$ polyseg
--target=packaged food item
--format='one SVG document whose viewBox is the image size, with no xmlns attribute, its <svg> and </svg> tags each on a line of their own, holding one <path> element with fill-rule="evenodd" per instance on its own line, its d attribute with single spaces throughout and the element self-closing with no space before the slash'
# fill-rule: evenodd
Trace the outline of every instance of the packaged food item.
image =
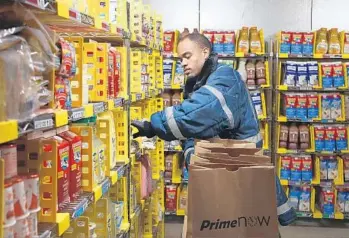
<svg viewBox="0 0 349 238">
<path fill-rule="evenodd" d="M 308 110 L 308 99 L 306 94 L 299 94 L 298 96 L 297 94 L 296 107 L 296 118 L 305 120 L 307 118 Z"/>
<path fill-rule="evenodd" d="M 297 66 L 296 62 L 288 61 L 287 60 L 286 65 L 284 80 L 284 85 L 291 86 L 295 86 L 296 82 L 297 72 Z"/>
<path fill-rule="evenodd" d="M 64 206 L 70 202 L 69 191 L 69 179 L 70 171 L 69 160 L 70 162 L 69 155 L 69 143 L 58 136 L 54 136 L 53 138 L 57 143 L 57 173 L 58 177 L 57 186 L 58 199 L 57 200 L 58 204 L 57 204 L 59 212 L 61 210 L 62 210 Z M 44 146 L 44 150 L 48 150 L 49 151 L 51 150 L 50 145 L 46 145 L 48 146 Z"/>
<path fill-rule="evenodd" d="M 287 140 L 291 143 L 293 143 L 298 144 L 299 142 L 299 129 L 296 124 L 291 124 L 289 128 L 289 140 Z"/>
<path fill-rule="evenodd" d="M 310 136 L 309 127 L 305 125 L 300 125 L 298 129 L 299 129 L 300 149 L 308 149 L 309 147 Z"/>
<path fill-rule="evenodd" d="M 336 120 L 334 119 L 338 119 L 342 117 L 342 104 L 341 95 L 337 94 L 334 94 L 332 98 L 331 107 L 331 114 L 330 118 Z"/>
<path fill-rule="evenodd" d="M 174 53 L 174 48 L 176 40 L 175 38 L 176 36 L 175 31 L 166 31 L 162 34 L 164 34 L 164 52 L 169 53 Z"/>
<path fill-rule="evenodd" d="M 333 80 L 333 85 L 335 88 L 342 87 L 345 85 L 344 76 L 343 64 L 341 62 L 337 62 L 332 64 Z"/>
<path fill-rule="evenodd" d="M 23 181 L 20 177 L 16 177 L 12 179 L 12 183 L 14 200 L 14 209 L 15 215 L 17 222 L 22 219 L 22 220 L 28 217 L 29 213 L 27 205 L 26 192 Z"/>
<path fill-rule="evenodd" d="M 323 88 L 332 88 L 333 86 L 333 72 L 332 63 L 323 63 L 321 64 L 322 76 L 322 82 Z"/>
<path fill-rule="evenodd" d="M 291 181 L 301 181 L 302 179 L 302 161 L 301 157 L 295 156 L 293 158 L 292 156 L 291 169 Z"/>
<path fill-rule="evenodd" d="M 176 185 L 166 185 L 166 200 L 165 204 L 166 208 L 166 211 L 170 211 L 175 212 L 177 209 L 177 189 Z"/>
<path fill-rule="evenodd" d="M 296 86 L 299 87 L 307 87 L 308 85 L 308 70 L 307 63 L 303 63 L 299 62 L 295 65 L 297 65 L 297 71 Z"/>
<path fill-rule="evenodd" d="M 3 224 L 5 227 L 13 226 L 16 222 L 15 216 L 14 205 L 14 196 L 13 185 L 11 181 L 12 180 L 5 180 L 4 189 L 4 209 L 3 214 L 4 219 Z"/>
<path fill-rule="evenodd" d="M 321 191 L 320 202 L 320 206 L 323 213 L 324 214 L 328 215 L 332 215 L 334 212 L 335 199 L 335 195 L 333 191 L 329 190 L 330 189 L 323 188 L 322 193 Z"/>
<path fill-rule="evenodd" d="M 346 93 L 343 95 L 344 97 L 345 110 L 346 120 L 349 120 L 349 94 Z"/>
<path fill-rule="evenodd" d="M 66 109 L 66 105 L 68 104 L 68 93 L 66 90 L 66 82 L 65 84 L 66 79 L 60 76 L 56 76 L 55 81 L 54 90 L 55 88 L 54 94 L 55 100 L 55 108 L 58 109 Z"/>
<path fill-rule="evenodd" d="M 296 118 L 297 112 L 296 105 L 297 107 L 297 96 L 294 94 L 285 94 L 285 103 L 286 117 L 289 119 Z"/>
<path fill-rule="evenodd" d="M 315 48 L 315 53 L 320 54 L 326 54 L 328 51 L 327 31 L 327 29 L 325 28 L 321 28 L 321 29 L 317 31 L 316 43 Z"/>
<path fill-rule="evenodd" d="M 286 142 L 288 141 L 288 136 L 289 130 L 288 126 L 284 125 L 281 125 L 280 128 L 280 139 L 278 140 Z"/>
<path fill-rule="evenodd" d="M 185 210 L 187 206 L 187 185 L 185 184 L 183 184 L 179 195 L 180 196 L 179 199 L 179 205 L 178 209 Z"/>
<path fill-rule="evenodd" d="M 321 97 L 322 97 L 322 119 L 331 119 L 331 113 L 333 97 L 332 95 L 323 94 Z"/>
<path fill-rule="evenodd" d="M 58 135 L 61 137 L 69 143 L 69 163 L 70 167 L 69 182 L 69 192 L 71 201 L 72 201 L 76 200 L 81 192 L 82 160 L 82 141 L 81 137 L 70 131 L 66 131 Z"/>
<path fill-rule="evenodd" d="M 2 144 L 4 145 L 0 145 L 0 157 L 4 160 L 5 166 L 5 170 L 4 168 L 5 174 L 5 179 L 9 179 L 13 177 L 17 176 L 17 149 L 15 144 Z"/>
<path fill-rule="evenodd" d="M 337 126 L 336 129 L 336 135 L 335 133 L 336 139 L 336 150 L 339 151 L 347 150 L 348 148 L 348 142 L 347 131 L 346 127 L 342 126 Z"/>
<path fill-rule="evenodd" d="M 249 40 L 248 29 L 247 27 L 243 27 L 240 31 L 240 33 L 237 44 L 237 52 L 249 53 L 249 46 L 250 48 Z"/>
<path fill-rule="evenodd" d="M 311 192 L 311 188 L 309 187 L 303 187 L 301 190 L 301 192 L 299 198 L 299 205 L 298 210 L 302 212 L 310 212 L 310 204 Z"/>
<path fill-rule="evenodd" d="M 115 68 L 115 56 L 113 52 L 109 49 L 108 54 L 108 88 L 107 93 L 108 99 L 110 99 L 114 98 L 115 90 L 114 92 L 115 86 L 114 84 L 115 82 L 114 72 Z"/>
<path fill-rule="evenodd" d="M 313 176 L 313 165 L 311 156 L 307 155 L 304 155 L 301 157 L 302 161 L 302 181 L 310 182 L 312 180 Z"/>
<path fill-rule="evenodd" d="M 300 188 L 298 187 L 290 187 L 289 204 L 292 207 L 296 210 L 300 209 L 299 208 L 299 200 L 301 192 Z"/>
<path fill-rule="evenodd" d="M 349 32 L 345 32 L 344 35 L 344 41 L 343 50 L 343 54 L 348 54 L 349 52 Z"/>
<path fill-rule="evenodd" d="M 327 127 L 325 130 L 324 151 L 335 151 L 336 149 L 335 143 L 335 139 L 336 129 L 333 127 Z"/>
<path fill-rule="evenodd" d="M 292 34 L 291 50 L 291 54 L 301 54 L 302 52 L 302 48 L 304 40 L 303 38 L 303 34 L 299 32 L 295 32 L 293 33 Z"/>
<path fill-rule="evenodd" d="M 281 53 L 289 53 L 291 52 L 291 48 L 292 34 L 291 32 L 282 31 L 281 34 L 280 52 Z"/>
<path fill-rule="evenodd" d="M 39 200 L 40 202 L 39 183 L 39 175 L 37 174 L 30 174 L 32 175 L 25 176 L 24 183 L 26 190 L 27 205 L 28 209 L 31 213 L 35 213 L 39 212 L 41 208 L 40 207 Z"/>
<path fill-rule="evenodd" d="M 333 159 L 331 156 L 331 159 L 328 159 L 327 164 L 327 171 L 328 175 L 327 175 L 329 180 L 333 180 L 337 179 L 338 175 L 338 161 L 337 159 L 333 157 Z"/>
<path fill-rule="evenodd" d="M 14 238 L 15 236 L 14 229 L 15 225 L 12 226 L 4 227 L 3 231 L 4 237 L 5 238 Z"/>
<path fill-rule="evenodd" d="M 202 34 L 210 41 L 211 45 L 212 44 L 214 40 L 214 33 L 213 31 L 205 30 L 205 32 L 204 30 Z M 234 46 L 235 48 L 235 43 Z"/>
<path fill-rule="evenodd" d="M 172 97 L 171 99 L 172 105 L 173 106 L 181 104 L 181 96 L 179 92 L 175 92 Z"/>
<path fill-rule="evenodd" d="M 280 179 L 286 180 L 290 180 L 291 176 L 291 167 L 292 157 L 288 156 L 283 156 L 279 159 L 281 159 L 281 164 Z"/>
<path fill-rule="evenodd" d="M 251 27 L 249 31 L 250 48 L 250 52 L 253 53 L 258 53 L 262 52 L 262 44 L 259 33 L 257 29 L 257 27 Z"/>
<path fill-rule="evenodd" d="M 256 73 L 256 68 L 254 63 L 252 62 L 254 61 L 248 61 L 246 65 L 247 78 L 247 82 L 246 80 L 247 85 L 255 85 Z"/>
<path fill-rule="evenodd" d="M 173 74 L 173 70 L 175 66 L 175 62 L 171 59 L 166 59 L 164 60 L 163 61 L 163 67 L 164 83 L 164 87 L 171 87 L 172 80 L 174 76 Z"/>
<path fill-rule="evenodd" d="M 184 73 L 184 69 L 180 62 L 178 61 L 176 61 L 175 76 L 174 74 L 173 84 L 175 84 L 184 85 L 184 81 L 185 77 Z"/>
<path fill-rule="evenodd" d="M 308 95 L 307 97 L 308 107 L 308 111 L 307 109 L 308 115 L 308 119 L 312 119 L 320 117 L 319 116 L 319 100 L 317 95 Z"/>
<path fill-rule="evenodd" d="M 213 51 L 219 54 L 225 53 L 224 52 L 224 32 L 222 31 L 218 31 L 214 33 L 213 40 L 214 38 L 213 43 Z"/>
<path fill-rule="evenodd" d="M 27 219 L 29 230 L 30 237 L 34 237 L 38 236 L 38 217 L 37 213 L 31 213 Z"/>
<path fill-rule="evenodd" d="M 233 31 L 227 31 L 225 32 L 224 33 L 224 41 L 223 50 L 224 54 L 234 54 L 235 52 L 235 32 Z"/>
<path fill-rule="evenodd" d="M 318 64 L 317 62 L 313 62 L 309 61 L 311 62 L 307 62 L 308 72 L 308 85 L 313 87 L 315 86 L 319 86 L 318 73 Z"/>
<path fill-rule="evenodd" d="M 62 38 L 60 38 L 57 44 L 57 45 L 60 50 L 60 66 L 57 72 L 57 74 L 63 77 L 70 77 L 73 75 L 72 72 L 73 59 L 72 55 L 73 53 L 71 50 L 70 44 Z"/>
<path fill-rule="evenodd" d="M 348 213 L 349 211 L 349 192 L 347 189 L 346 193 L 346 197 L 345 201 L 346 199 L 345 204 L 345 213 Z"/>
<path fill-rule="evenodd" d="M 343 160 L 344 168 L 344 179 L 347 183 L 349 180 L 349 156 L 342 156 Z"/>
<path fill-rule="evenodd" d="M 325 150 L 325 128 L 322 126 L 316 126 L 314 127 L 315 143 L 315 150 L 320 152 Z"/>
<path fill-rule="evenodd" d="M 257 85 L 262 85 L 266 83 L 266 70 L 265 63 L 262 61 L 257 61 L 256 66 L 256 73 Z"/>
<path fill-rule="evenodd" d="M 259 91 L 251 91 L 250 93 L 252 100 L 254 106 L 257 114 L 258 116 L 262 116 L 263 114 L 262 101 L 261 96 L 261 92 Z"/>
<path fill-rule="evenodd" d="M 328 178 L 328 167 L 327 163 L 328 161 L 327 157 L 320 157 L 320 179 L 323 180 L 327 180 Z"/>
<path fill-rule="evenodd" d="M 25 217 L 24 219 L 17 220 L 15 225 L 14 226 L 14 237 L 29 238 L 31 238 L 29 228 L 28 221 Z"/>
<path fill-rule="evenodd" d="M 337 28 L 333 28 L 329 30 L 328 39 L 328 53 L 331 54 L 339 54 L 342 52 L 340 52 L 341 50 L 339 37 L 338 30 Z"/>
<path fill-rule="evenodd" d="M 314 54 L 313 53 L 314 36 L 314 33 L 312 32 L 305 32 L 307 33 L 303 33 L 303 43 L 302 50 L 303 54 L 308 55 Z"/>
<path fill-rule="evenodd" d="M 344 213 L 346 212 L 346 207 L 348 192 L 343 189 L 338 189 L 337 198 L 337 207 L 339 212 Z"/>
</svg>

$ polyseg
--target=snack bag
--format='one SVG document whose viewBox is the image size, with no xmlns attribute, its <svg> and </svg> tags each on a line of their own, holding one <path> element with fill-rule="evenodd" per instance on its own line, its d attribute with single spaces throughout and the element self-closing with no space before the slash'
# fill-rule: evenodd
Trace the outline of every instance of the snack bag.
<svg viewBox="0 0 349 238">
<path fill-rule="evenodd" d="M 320 152 L 324 150 L 325 148 L 325 128 L 322 126 L 316 126 L 314 127 L 315 141 L 315 150 Z"/>
<path fill-rule="evenodd" d="M 251 53 L 258 53 L 262 52 L 262 44 L 259 33 L 257 29 L 257 27 L 252 27 L 251 26 L 249 34 L 250 33 L 249 39 L 250 41 L 250 49 Z"/>
<path fill-rule="evenodd" d="M 342 117 L 342 104 L 341 95 L 337 94 L 334 94 L 332 98 L 331 107 L 331 114 L 330 118 L 335 120 Z"/>
<path fill-rule="evenodd" d="M 322 82 L 323 88 L 332 88 L 333 86 L 333 71 L 332 64 L 326 63 L 322 63 L 321 66 L 322 78 Z"/>
<path fill-rule="evenodd" d="M 321 29 L 317 31 L 316 43 L 315 48 L 315 53 L 320 54 L 326 54 L 328 51 L 327 33 L 327 29 L 325 28 L 321 28 Z"/>
<path fill-rule="evenodd" d="M 281 159 L 281 164 L 280 179 L 286 180 L 290 180 L 291 176 L 291 165 L 292 157 L 288 156 L 283 156 L 279 159 Z"/>
<path fill-rule="evenodd" d="M 297 107 L 297 96 L 293 94 L 285 94 L 285 103 L 286 113 L 286 117 L 290 119 L 295 118 L 296 118 L 297 112 L 296 105 Z"/>
<path fill-rule="evenodd" d="M 301 193 L 300 191 L 299 201 L 299 205 L 298 210 L 302 212 L 310 212 L 310 204 L 311 192 L 311 188 L 309 187 L 303 187 Z"/>
<path fill-rule="evenodd" d="M 323 96 L 322 94 L 322 119 L 331 119 L 331 109 L 332 105 L 333 97 L 332 95 L 328 95 L 324 94 Z"/>
<path fill-rule="evenodd" d="M 344 77 L 344 73 L 343 66 L 341 62 L 336 62 L 338 63 L 333 63 L 332 67 L 333 77 L 333 85 L 335 88 L 342 87 L 345 85 Z"/>
<path fill-rule="evenodd" d="M 219 32 L 215 32 L 213 38 L 214 39 L 213 42 L 213 51 L 219 54 L 225 53 L 224 52 L 224 32 L 222 31 L 217 31 Z"/>
<path fill-rule="evenodd" d="M 291 48 L 292 34 L 293 33 L 289 32 L 282 31 L 281 34 L 281 40 L 280 49 L 280 53 L 289 53 L 291 52 Z"/>
<path fill-rule="evenodd" d="M 346 127 L 342 126 L 338 126 L 336 129 L 336 150 L 338 151 L 347 150 L 348 148 L 348 140 Z"/>
<path fill-rule="evenodd" d="M 299 62 L 298 64 L 297 62 L 297 71 L 296 86 L 299 87 L 307 87 L 308 85 L 308 70 L 307 63 L 303 63 Z"/>
<path fill-rule="evenodd" d="M 241 31 L 240 29 L 240 33 L 237 44 L 238 45 L 237 52 L 249 53 L 249 46 L 250 48 L 248 33 L 248 29 L 247 27 L 243 27 Z"/>
<path fill-rule="evenodd" d="M 300 157 L 296 156 L 294 157 L 292 157 L 291 168 L 291 181 L 301 181 L 302 172 L 302 159 Z"/>
<path fill-rule="evenodd" d="M 308 114 L 308 119 L 312 119 L 320 117 L 319 116 L 319 100 L 317 95 L 309 95 L 307 96 Z"/>
<path fill-rule="evenodd" d="M 224 54 L 234 54 L 235 52 L 235 32 L 233 31 L 226 31 L 228 32 L 224 32 L 224 41 L 223 50 Z"/>
<path fill-rule="evenodd" d="M 328 37 L 329 46 L 327 47 L 329 48 L 328 51 L 329 54 L 340 54 L 340 50 L 341 50 L 339 37 L 338 30 L 337 28 L 334 28 L 330 29 Z"/>
<path fill-rule="evenodd" d="M 164 34 L 164 52 L 169 53 L 174 53 L 174 45 L 176 41 L 175 37 L 176 37 L 175 31 L 165 31 Z"/>
<path fill-rule="evenodd" d="M 312 169 L 313 167 L 312 160 L 311 156 L 307 155 L 303 155 L 301 159 L 302 159 L 302 181 L 310 182 L 311 181 L 313 176 Z"/>
<path fill-rule="evenodd" d="M 298 32 L 294 32 L 296 33 L 292 33 L 292 37 L 291 50 L 291 54 L 301 54 L 302 52 L 303 40 L 304 42 L 303 38 L 303 34 Z"/>
<path fill-rule="evenodd" d="M 308 85 L 314 87 L 319 85 L 318 74 L 318 63 L 316 62 L 307 62 L 308 76 Z"/>
<path fill-rule="evenodd" d="M 287 61 L 286 63 L 284 79 L 284 85 L 291 86 L 295 86 L 296 82 L 297 70 L 297 63 L 295 62 Z"/>
<path fill-rule="evenodd" d="M 324 146 L 324 150 L 327 151 L 334 151 L 336 150 L 335 143 L 335 137 L 336 129 L 333 127 L 327 127 L 325 130 L 325 135 Z"/>
<path fill-rule="evenodd" d="M 307 33 L 303 33 L 303 45 L 302 50 L 303 54 L 308 55 L 312 55 L 313 53 L 314 36 L 314 33 L 312 32 L 305 32 Z"/>
<path fill-rule="evenodd" d="M 308 106 L 307 95 L 305 94 L 299 94 L 298 96 L 297 94 L 296 107 L 296 118 L 300 119 L 304 119 L 303 120 L 307 118 L 307 110 Z"/>
</svg>

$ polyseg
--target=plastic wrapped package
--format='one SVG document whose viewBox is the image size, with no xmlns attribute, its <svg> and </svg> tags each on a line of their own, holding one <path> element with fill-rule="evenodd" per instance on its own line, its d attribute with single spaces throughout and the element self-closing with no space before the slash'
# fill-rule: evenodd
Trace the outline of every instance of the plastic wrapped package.
<svg viewBox="0 0 349 238">
<path fill-rule="evenodd" d="M 22 121 L 29 119 L 32 115 L 35 109 L 39 107 L 36 100 L 36 88 L 34 83 L 30 80 L 34 73 L 34 70 L 31 63 L 31 54 L 29 46 L 24 39 L 18 36 L 11 35 L 4 38 L 0 38 L 0 121 L 11 119 L 16 119 Z"/>
</svg>

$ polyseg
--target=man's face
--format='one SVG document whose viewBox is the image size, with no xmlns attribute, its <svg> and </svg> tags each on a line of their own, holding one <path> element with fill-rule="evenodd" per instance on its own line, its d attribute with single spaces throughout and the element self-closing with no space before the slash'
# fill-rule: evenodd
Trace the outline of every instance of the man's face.
<svg viewBox="0 0 349 238">
<path fill-rule="evenodd" d="M 198 44 L 194 42 L 189 39 L 184 39 L 186 40 L 181 41 L 178 46 L 178 55 L 179 57 L 182 61 L 182 67 L 183 65 L 185 75 L 189 78 L 195 77 L 199 75 L 202 69 L 206 59 L 208 58 L 209 54 L 209 49 L 200 47 L 199 44 Z"/>
</svg>

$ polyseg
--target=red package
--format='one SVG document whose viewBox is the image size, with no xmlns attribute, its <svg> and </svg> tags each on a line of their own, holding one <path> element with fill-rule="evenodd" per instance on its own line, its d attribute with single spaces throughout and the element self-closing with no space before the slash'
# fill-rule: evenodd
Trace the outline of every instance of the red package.
<svg viewBox="0 0 349 238">
<path fill-rule="evenodd" d="M 213 43 L 214 33 L 213 31 L 203 31 L 203 35 L 211 42 L 211 45 Z"/>
<path fill-rule="evenodd" d="M 336 138 L 336 145 L 337 151 L 347 150 L 348 148 L 348 144 L 347 129 L 343 126 L 338 126 L 336 129 L 335 140 Z"/>
<path fill-rule="evenodd" d="M 120 52 L 119 52 L 115 50 L 114 55 L 115 53 L 115 59 L 114 76 L 114 93 L 115 91 L 114 98 L 116 98 L 119 94 L 120 90 L 124 90 L 125 89 L 121 88 L 121 81 L 120 83 L 121 77 L 121 56 Z"/>
<path fill-rule="evenodd" d="M 303 44 L 313 45 L 314 41 L 314 33 L 312 32 L 306 32 L 304 33 L 303 34 Z"/>
<path fill-rule="evenodd" d="M 319 99 L 317 95 L 307 95 L 307 99 L 308 113 L 308 117 L 309 119 L 318 118 L 319 116 Z"/>
<path fill-rule="evenodd" d="M 290 44 L 292 41 L 292 34 L 293 33 L 289 32 L 282 31 L 281 34 L 281 43 L 288 44 Z"/>
<path fill-rule="evenodd" d="M 231 44 L 235 45 L 236 38 L 235 37 L 235 32 L 233 31 L 228 31 L 224 32 L 224 43 L 227 44 Z"/>
<path fill-rule="evenodd" d="M 166 188 L 166 201 L 165 205 L 166 207 L 166 211 L 170 211 L 175 212 L 177 209 L 177 187 L 174 185 L 167 185 Z"/>
<path fill-rule="evenodd" d="M 65 39 L 60 38 L 57 44 L 58 48 L 60 49 L 60 53 L 61 63 L 60 68 L 59 68 L 57 73 L 62 76 L 65 77 L 70 77 L 72 74 L 72 70 L 73 58 L 70 43 L 64 40 Z"/>
<path fill-rule="evenodd" d="M 302 181 L 311 181 L 312 177 L 312 169 L 313 167 L 312 160 L 311 156 L 307 155 L 303 155 L 301 159 L 302 159 Z"/>
<path fill-rule="evenodd" d="M 304 40 L 304 36 L 303 33 L 298 32 L 294 32 L 293 34 L 292 32 L 292 44 L 303 44 Z"/>
<path fill-rule="evenodd" d="M 333 191 L 322 188 L 325 189 L 321 192 L 320 201 L 321 209 L 324 214 L 333 214 L 334 212 L 335 198 L 335 194 Z"/>
<path fill-rule="evenodd" d="M 282 156 L 281 159 L 281 168 L 287 170 L 291 168 L 291 163 L 292 157 L 288 156 Z"/>
<path fill-rule="evenodd" d="M 61 137 L 69 143 L 69 157 L 70 173 L 69 178 L 70 176 L 69 185 L 69 192 L 71 201 L 75 201 L 81 192 L 81 187 L 82 159 L 82 141 L 81 137 L 72 132 L 68 131 L 60 134 L 58 135 Z"/>
<path fill-rule="evenodd" d="M 173 31 L 165 31 L 164 34 L 164 52 L 169 53 L 173 53 L 175 40 L 175 32 Z"/>
<path fill-rule="evenodd" d="M 66 204 L 70 203 L 69 190 L 69 182 L 70 170 L 69 161 L 70 163 L 69 154 L 69 143 L 58 136 L 51 137 L 56 141 L 57 141 L 57 180 L 58 178 L 57 185 L 57 190 L 58 196 L 57 200 L 58 204 L 58 211 L 62 210 Z M 44 151 L 49 152 L 47 151 L 52 151 L 52 146 L 48 144 L 48 145 L 44 146 Z"/>
<path fill-rule="evenodd" d="M 114 86 L 115 80 L 114 74 L 115 66 L 115 56 L 114 52 L 110 49 L 108 53 L 108 86 L 107 95 L 108 99 L 110 99 L 114 98 L 115 92 L 115 84 Z"/>
<path fill-rule="evenodd" d="M 223 44 L 225 40 L 224 33 L 224 31 L 216 31 L 215 33 L 214 31 L 213 38 L 213 43 L 216 44 Z"/>
<path fill-rule="evenodd" d="M 56 76 L 55 80 L 54 91 L 55 104 L 54 108 L 57 109 L 66 109 L 66 105 L 67 101 L 68 93 L 66 90 L 65 80 L 64 78 L 60 76 Z"/>
</svg>

